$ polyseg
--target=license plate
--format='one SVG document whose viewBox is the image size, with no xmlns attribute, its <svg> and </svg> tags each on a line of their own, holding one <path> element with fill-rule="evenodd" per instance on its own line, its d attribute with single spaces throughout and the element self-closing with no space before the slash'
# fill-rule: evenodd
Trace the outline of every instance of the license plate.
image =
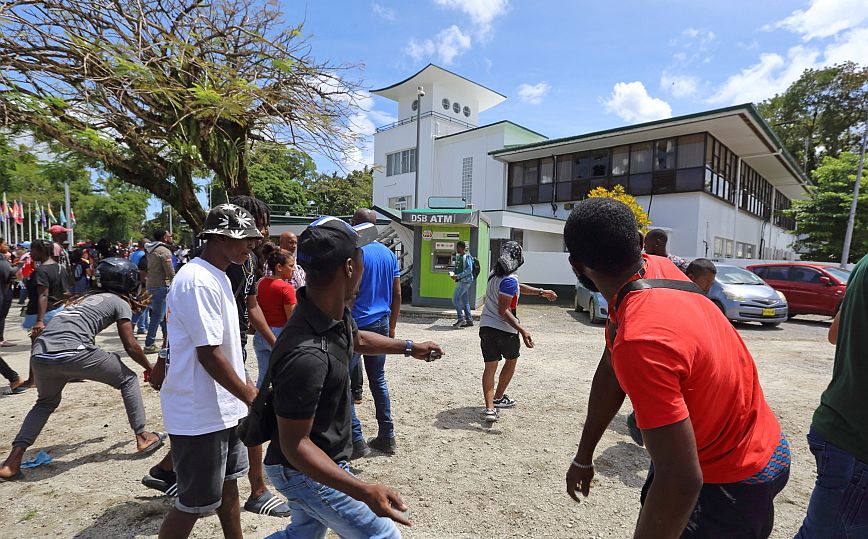
<svg viewBox="0 0 868 539">
<path fill-rule="evenodd" d="M 774 317 L 775 315 L 775 309 L 771 308 L 766 308 L 762 309 L 762 316 L 765 317 Z"/>
</svg>

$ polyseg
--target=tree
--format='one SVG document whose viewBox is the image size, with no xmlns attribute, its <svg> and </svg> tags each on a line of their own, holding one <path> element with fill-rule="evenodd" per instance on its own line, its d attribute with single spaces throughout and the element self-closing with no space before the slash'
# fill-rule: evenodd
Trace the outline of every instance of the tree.
<svg viewBox="0 0 868 539">
<path fill-rule="evenodd" d="M 76 219 L 75 233 L 78 240 L 86 240 L 97 241 L 104 238 L 112 241 L 138 239 L 142 223 L 148 206 L 149 196 L 143 189 L 131 186 L 114 178 L 109 178 L 100 182 L 105 193 L 83 195 L 75 205 Z"/>
<path fill-rule="evenodd" d="M 261 143 L 254 146 L 250 156 L 249 173 L 252 193 L 270 205 L 285 206 L 285 210 L 295 215 L 306 214 L 309 198 L 303 185 L 311 183 L 316 175 L 316 165 L 309 155 L 296 149 L 274 144 Z"/>
<path fill-rule="evenodd" d="M 862 136 L 856 127 L 864 121 L 868 105 L 868 69 L 851 62 L 826 68 L 805 70 L 801 77 L 784 92 L 759 104 L 758 109 L 762 116 L 771 124 L 789 152 L 803 165 L 803 170 L 809 175 L 824 156 L 836 157 L 843 151 L 851 150 L 858 146 Z"/>
<path fill-rule="evenodd" d="M 320 215 L 352 215 L 358 208 L 370 208 L 372 204 L 373 183 L 372 169 L 366 167 L 363 171 L 354 170 L 345 177 L 341 177 L 336 173 L 329 175 L 320 175 L 306 186 L 309 199 L 314 203 L 314 208 Z"/>
<path fill-rule="evenodd" d="M 633 196 L 627 193 L 622 185 L 617 184 L 610 191 L 604 187 L 599 187 L 595 188 L 589 192 L 588 198 L 611 198 L 619 201 L 627 205 L 633 212 L 640 230 L 643 232 L 647 231 L 651 224 L 651 221 L 646 212 Z"/>
<path fill-rule="evenodd" d="M 842 242 L 844 237 L 852 199 L 858 163 L 858 155 L 850 152 L 842 152 L 838 158 L 826 156 L 812 174 L 814 189 L 812 195 L 807 199 L 794 201 L 791 215 L 797 220 L 797 230 L 800 236 L 795 245 L 796 250 L 803 253 L 803 258 L 811 260 L 836 262 L 840 261 L 842 252 Z M 860 190 L 852 243 L 850 261 L 855 262 L 868 251 L 868 190 Z"/>
<path fill-rule="evenodd" d="M 194 177 L 211 171 L 230 195 L 249 194 L 248 151 L 251 141 L 260 140 L 288 143 L 301 150 L 311 150 L 335 158 L 354 142 L 349 123 L 355 106 L 357 85 L 344 76 L 352 68 L 317 62 L 311 57 L 309 44 L 301 37 L 301 26 L 286 27 L 273 0 L 118 0 L 112 3 L 101 0 L 12 0 L 1 6 L 3 23 L 0 27 L 0 118 L 6 126 L 26 126 L 39 134 L 98 162 L 104 170 L 123 181 L 142 188 L 173 206 L 197 232 L 201 228 L 206 214 L 197 199 Z"/>
</svg>

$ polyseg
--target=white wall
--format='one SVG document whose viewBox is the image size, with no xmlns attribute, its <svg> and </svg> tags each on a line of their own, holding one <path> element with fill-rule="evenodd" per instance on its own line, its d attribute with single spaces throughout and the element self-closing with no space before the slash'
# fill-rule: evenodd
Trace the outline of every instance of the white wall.
<svg viewBox="0 0 868 539">
<path fill-rule="evenodd" d="M 523 254 L 525 262 L 519 270 L 518 274 L 521 282 L 549 285 L 575 285 L 576 279 L 568 260 L 569 255 L 565 252 L 543 252 L 526 250 Z"/>
<path fill-rule="evenodd" d="M 563 252 L 564 247 L 563 238 L 563 234 L 554 234 L 545 232 L 541 232 L 529 230 L 525 230 L 523 234 L 523 248 L 528 251 L 556 252 L 560 251 Z"/>
</svg>

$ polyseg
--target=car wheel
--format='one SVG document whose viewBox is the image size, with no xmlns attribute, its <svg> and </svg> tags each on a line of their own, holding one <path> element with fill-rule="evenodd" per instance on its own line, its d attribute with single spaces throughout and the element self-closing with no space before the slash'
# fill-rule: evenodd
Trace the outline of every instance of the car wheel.
<svg viewBox="0 0 868 539">
<path fill-rule="evenodd" d="M 597 315 L 596 301 L 592 298 L 589 303 L 588 309 L 589 313 L 589 319 L 591 323 L 598 323 L 599 319 Z"/>
<path fill-rule="evenodd" d="M 574 299 L 574 311 L 576 312 L 580 312 L 583 310 L 580 304 L 579 303 L 579 298 L 578 293 L 576 293 Z"/>
<path fill-rule="evenodd" d="M 765 327 L 777 327 L 782 323 L 780 322 L 762 322 L 762 325 Z"/>
</svg>

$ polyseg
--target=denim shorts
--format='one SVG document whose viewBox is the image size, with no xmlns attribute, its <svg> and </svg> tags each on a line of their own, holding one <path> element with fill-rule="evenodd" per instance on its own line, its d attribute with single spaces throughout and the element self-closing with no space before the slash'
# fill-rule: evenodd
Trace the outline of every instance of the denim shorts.
<svg viewBox="0 0 868 539">
<path fill-rule="evenodd" d="M 37 320 L 37 314 L 29 314 L 25 316 L 22 325 L 23 329 L 28 330 L 32 329 L 35 324 Z M 62 306 L 49 311 L 44 314 L 43 321 L 44 324 L 47 325 L 53 317 L 62 311 L 63 307 Z"/>
<path fill-rule="evenodd" d="M 247 449 L 243 444 L 237 434 L 237 426 L 207 434 L 190 436 L 170 434 L 172 458 L 177 480 L 178 493 L 175 506 L 180 511 L 196 514 L 208 513 L 217 509 L 221 503 L 224 482 L 234 480 L 247 474 L 249 467 Z"/>
</svg>

